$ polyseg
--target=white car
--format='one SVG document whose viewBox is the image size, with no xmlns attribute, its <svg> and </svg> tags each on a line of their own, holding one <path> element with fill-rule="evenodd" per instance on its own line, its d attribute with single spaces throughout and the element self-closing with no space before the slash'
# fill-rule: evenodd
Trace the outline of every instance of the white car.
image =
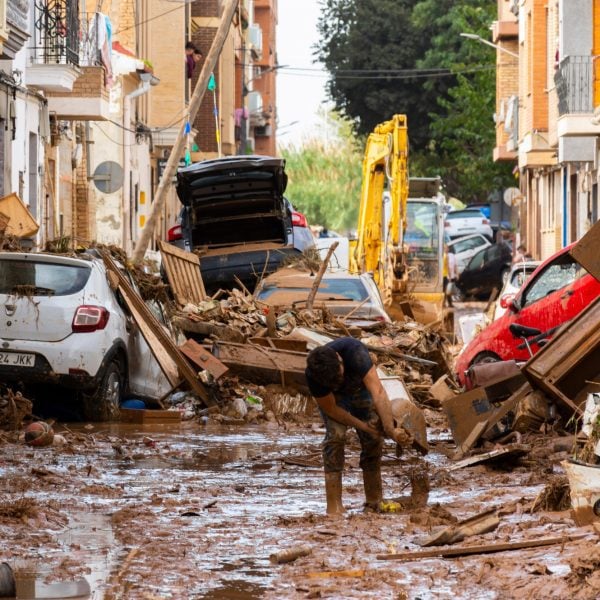
<svg viewBox="0 0 600 600">
<path fill-rule="evenodd" d="M 490 240 L 493 240 L 493 231 L 489 220 L 478 208 L 457 210 L 446 213 L 445 220 L 445 234 L 451 239 L 477 233 L 482 234 Z"/>
<path fill-rule="evenodd" d="M 517 263 L 512 266 L 510 272 L 494 306 L 494 312 L 491 320 L 495 320 L 503 315 L 508 307 L 508 303 L 516 294 L 529 277 L 541 263 L 537 261 L 530 260 Z"/>
<path fill-rule="evenodd" d="M 473 256 L 483 249 L 492 245 L 488 238 L 481 234 L 473 234 L 452 240 L 447 243 L 448 250 L 454 254 L 456 263 L 457 274 L 461 273 L 467 265 Z"/>
<path fill-rule="evenodd" d="M 8 384 L 21 382 L 27 390 L 39 391 L 54 385 L 75 389 L 82 404 L 83 416 L 89 420 L 109 420 L 117 415 L 124 392 L 143 398 L 157 398 L 169 389 L 169 384 L 137 328 L 109 285 L 103 260 L 87 255 L 77 258 L 49 254 L 0 252 L 0 380 Z"/>
</svg>

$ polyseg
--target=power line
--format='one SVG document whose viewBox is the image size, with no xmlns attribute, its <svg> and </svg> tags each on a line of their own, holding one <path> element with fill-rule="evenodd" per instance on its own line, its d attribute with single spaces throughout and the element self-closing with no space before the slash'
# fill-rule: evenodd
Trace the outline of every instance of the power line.
<svg viewBox="0 0 600 600">
<path fill-rule="evenodd" d="M 441 70 L 434 72 L 417 72 L 407 73 L 403 72 L 380 74 L 375 70 L 373 74 L 355 75 L 348 75 L 338 74 L 338 72 L 330 73 L 326 71 L 319 73 L 286 72 L 286 70 L 280 70 L 278 74 L 282 75 L 311 78 L 326 78 L 333 77 L 337 80 L 391 80 L 424 79 L 443 77 L 494 70 L 496 65 L 485 66 L 453 70 L 448 69 L 443 71 Z"/>
</svg>

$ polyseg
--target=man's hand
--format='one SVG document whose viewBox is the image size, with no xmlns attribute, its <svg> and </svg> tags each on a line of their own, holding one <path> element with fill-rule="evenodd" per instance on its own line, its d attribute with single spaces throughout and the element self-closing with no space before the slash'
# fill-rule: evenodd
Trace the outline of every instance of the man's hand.
<svg viewBox="0 0 600 600">
<path fill-rule="evenodd" d="M 414 440 L 411 434 L 407 430 L 400 426 L 401 427 L 394 428 L 392 438 L 398 445 L 405 447 L 411 446 L 413 444 Z"/>
</svg>

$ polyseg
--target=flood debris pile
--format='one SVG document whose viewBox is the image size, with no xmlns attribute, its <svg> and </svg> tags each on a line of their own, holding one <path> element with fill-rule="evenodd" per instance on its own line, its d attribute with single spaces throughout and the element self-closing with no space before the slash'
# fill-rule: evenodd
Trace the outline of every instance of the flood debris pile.
<svg viewBox="0 0 600 600">
<path fill-rule="evenodd" d="M 32 402 L 23 396 L 19 391 L 15 392 L 10 388 L 0 384 L 0 430 L 13 431 L 19 430 L 25 422 L 32 418 Z"/>
</svg>

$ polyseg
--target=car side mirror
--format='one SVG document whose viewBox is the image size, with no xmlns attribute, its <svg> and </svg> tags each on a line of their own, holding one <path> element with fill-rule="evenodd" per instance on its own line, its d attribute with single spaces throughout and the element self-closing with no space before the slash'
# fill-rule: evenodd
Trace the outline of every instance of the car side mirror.
<svg viewBox="0 0 600 600">
<path fill-rule="evenodd" d="M 515 297 L 515 295 L 513 294 L 504 294 L 500 299 L 500 307 L 505 309 L 509 308 L 512 304 Z"/>
</svg>

